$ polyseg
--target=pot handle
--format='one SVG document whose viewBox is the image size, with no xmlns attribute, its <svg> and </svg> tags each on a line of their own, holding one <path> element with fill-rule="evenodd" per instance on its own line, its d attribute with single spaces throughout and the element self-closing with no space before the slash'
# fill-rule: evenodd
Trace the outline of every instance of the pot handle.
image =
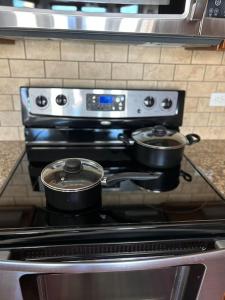
<svg viewBox="0 0 225 300">
<path fill-rule="evenodd" d="M 195 134 L 190 134 L 186 135 L 186 137 L 188 141 L 188 145 L 190 145 L 200 142 L 201 139 L 199 135 Z"/>
<path fill-rule="evenodd" d="M 135 172 L 126 172 L 124 173 L 120 173 L 107 177 L 103 177 L 102 182 L 101 180 L 102 185 L 113 185 L 119 182 L 126 180 L 133 180 L 137 181 L 148 180 L 153 180 L 158 179 L 161 175 L 161 173 L 159 172 L 151 172 L 147 173 Z"/>
<path fill-rule="evenodd" d="M 182 176 L 185 181 L 190 182 L 192 181 L 192 176 L 188 173 L 182 170 L 180 172 L 180 176 Z"/>
<path fill-rule="evenodd" d="M 123 142 L 126 146 L 132 146 L 134 144 L 134 140 L 131 139 L 125 135 L 121 134 L 119 134 L 118 137 L 119 140 Z"/>
</svg>

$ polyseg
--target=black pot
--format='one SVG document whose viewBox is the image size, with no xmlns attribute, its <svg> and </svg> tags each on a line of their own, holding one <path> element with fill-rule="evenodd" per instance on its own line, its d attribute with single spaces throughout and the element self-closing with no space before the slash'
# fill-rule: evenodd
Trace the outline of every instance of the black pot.
<svg viewBox="0 0 225 300">
<path fill-rule="evenodd" d="M 174 168 L 179 166 L 181 162 L 183 155 L 184 150 L 186 145 L 192 145 L 200 141 L 200 137 L 196 134 L 189 134 L 185 136 L 178 132 L 177 131 L 168 129 L 163 126 L 156 126 L 154 127 L 144 128 L 136 131 L 132 133 L 131 138 L 119 135 L 119 139 L 122 140 L 127 146 L 132 146 L 133 154 L 136 160 L 142 164 L 151 168 L 163 169 Z"/>
<path fill-rule="evenodd" d="M 177 188 L 180 182 L 180 177 L 182 177 L 185 181 L 190 182 L 192 181 L 192 176 L 189 174 L 180 169 L 180 165 L 179 167 L 166 170 L 162 172 L 160 177 L 154 180 L 148 181 L 135 181 L 134 179 L 135 184 L 147 190 L 149 190 L 155 192 L 165 192 L 173 190 Z"/>
<path fill-rule="evenodd" d="M 153 172 L 147 172 L 143 173 L 135 172 L 122 173 L 106 177 L 105 178 L 103 168 L 96 162 L 86 159 L 81 158 L 77 159 L 70 158 L 57 161 L 50 164 L 44 168 L 41 174 L 41 180 L 44 185 L 45 189 L 47 207 L 67 212 L 85 210 L 83 209 L 100 208 L 101 206 L 101 185 L 113 185 L 123 180 L 133 180 L 138 181 L 153 180 L 160 177 L 161 173 Z"/>
</svg>

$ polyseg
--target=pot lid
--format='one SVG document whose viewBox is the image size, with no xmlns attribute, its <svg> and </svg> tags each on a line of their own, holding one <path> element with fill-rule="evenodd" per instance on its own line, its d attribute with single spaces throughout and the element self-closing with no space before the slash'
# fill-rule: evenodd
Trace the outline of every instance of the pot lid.
<svg viewBox="0 0 225 300">
<path fill-rule="evenodd" d="M 132 133 L 132 138 L 133 138 L 135 142 L 146 147 L 160 149 L 176 149 L 181 148 L 188 143 L 185 136 L 178 132 L 174 130 L 168 129 L 166 127 L 162 126 L 154 126 L 156 127 L 151 127 L 140 129 Z"/>
<path fill-rule="evenodd" d="M 79 158 L 69 158 L 54 162 L 46 166 L 42 171 L 41 176 L 41 180 L 45 186 L 49 188 L 57 191 L 68 192 L 75 192 L 85 190 L 95 186 L 100 182 L 104 174 L 102 166 L 95 162 L 87 159 Z"/>
</svg>

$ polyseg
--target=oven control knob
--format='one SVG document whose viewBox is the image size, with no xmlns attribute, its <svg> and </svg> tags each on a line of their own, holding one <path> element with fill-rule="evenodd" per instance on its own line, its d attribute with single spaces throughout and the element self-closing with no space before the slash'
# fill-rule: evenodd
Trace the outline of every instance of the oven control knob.
<svg viewBox="0 0 225 300">
<path fill-rule="evenodd" d="M 66 105 L 67 101 L 67 99 L 65 95 L 61 94 L 62 95 L 58 95 L 56 98 L 56 103 L 61 106 L 62 106 Z"/>
<path fill-rule="evenodd" d="M 36 99 L 36 105 L 40 107 L 45 107 L 47 105 L 48 101 L 46 97 L 41 95 L 40 97 L 39 95 Z"/>
<path fill-rule="evenodd" d="M 148 108 L 152 107 L 154 105 L 155 101 L 153 97 L 148 96 L 148 98 L 147 96 L 144 100 L 144 105 Z"/>
<path fill-rule="evenodd" d="M 165 109 L 170 109 L 172 107 L 173 103 L 171 99 L 167 98 L 163 100 L 161 105 L 163 105 L 161 106 Z"/>
</svg>

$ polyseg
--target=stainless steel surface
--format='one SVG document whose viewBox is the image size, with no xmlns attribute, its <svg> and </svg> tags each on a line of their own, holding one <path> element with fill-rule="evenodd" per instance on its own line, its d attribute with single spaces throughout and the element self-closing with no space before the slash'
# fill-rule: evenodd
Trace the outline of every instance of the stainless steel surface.
<svg viewBox="0 0 225 300">
<path fill-rule="evenodd" d="M 98 118 L 130 118 L 166 116 L 172 116 L 177 115 L 178 92 L 174 91 L 149 91 L 127 90 L 117 90 L 95 89 L 82 89 L 46 88 L 45 89 L 39 88 L 29 88 L 29 113 L 33 115 L 46 116 L 53 116 L 76 117 L 83 118 L 87 117 Z M 86 109 L 86 100 L 87 94 L 114 95 L 125 95 L 125 111 L 91 111 Z M 45 107 L 39 107 L 36 103 L 36 98 L 39 96 L 45 96 L 48 102 Z M 56 97 L 62 94 L 67 97 L 67 104 L 63 106 L 58 105 L 56 102 Z M 168 109 L 163 108 L 162 102 L 167 98 L 172 99 L 172 106 Z M 155 101 L 153 107 L 146 107 L 145 100 L 149 96 L 154 98 Z M 26 103 L 23 104 L 27 107 Z"/>
<path fill-rule="evenodd" d="M 0 280 L 1 300 L 7 300 L 11 299 L 16 300 L 22 300 L 21 289 L 20 291 L 19 279 L 22 275 L 39 273 L 46 274 L 50 273 L 59 274 L 88 274 L 107 272 L 126 272 L 131 271 L 150 270 L 166 268 L 178 266 L 202 264 L 206 267 L 205 274 L 200 289 L 197 300 L 221 300 L 224 294 L 224 286 L 225 270 L 223 262 L 225 258 L 225 250 L 218 250 L 204 253 L 182 256 L 155 259 L 147 258 L 124 259 L 91 261 L 82 262 L 60 263 L 28 263 L 13 261 L 0 261 L 1 281 Z"/>
<path fill-rule="evenodd" d="M 34 9 L 33 10 L 24 8 L 18 9 L 10 7 L 2 6 L 0 10 L 0 29 L 13 29 L 46 30 L 54 30 L 71 31 L 112 33 L 121 34 L 125 33 L 134 34 L 147 34 L 151 33 L 160 34 L 184 35 L 191 36 L 198 35 L 200 22 L 190 21 L 189 17 L 192 6 L 192 0 L 186 0 L 184 12 L 180 14 L 146 14 L 148 15 L 136 14 L 133 15 L 117 13 L 105 13 L 101 14 L 97 13 L 69 12 L 60 12 L 48 10 Z M 206 0 L 198 0 L 204 4 L 208 1 Z"/>
<path fill-rule="evenodd" d="M 204 14 L 207 4 L 207 1 L 197 0 L 193 0 L 193 3 L 190 14 L 190 20 L 195 21 L 202 20 L 202 18 Z"/>
<path fill-rule="evenodd" d="M 215 35 L 219 37 L 225 37 L 225 17 L 224 19 L 220 18 L 213 18 L 205 17 L 202 24 L 202 36 L 215 36 Z"/>
</svg>

